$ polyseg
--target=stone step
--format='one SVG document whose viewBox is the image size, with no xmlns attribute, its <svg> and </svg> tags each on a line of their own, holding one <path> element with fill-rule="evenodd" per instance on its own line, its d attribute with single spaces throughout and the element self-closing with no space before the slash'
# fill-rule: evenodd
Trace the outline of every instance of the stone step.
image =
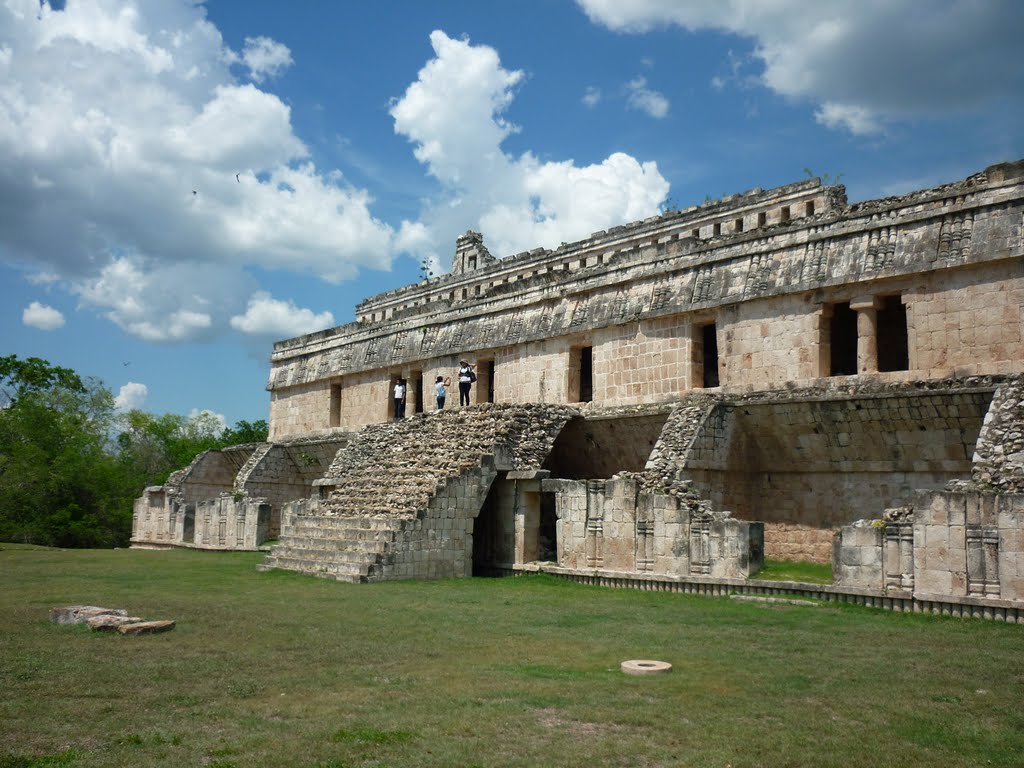
<svg viewBox="0 0 1024 768">
<path fill-rule="evenodd" d="M 269 555 L 264 562 L 267 566 L 291 570 L 326 570 L 331 572 L 365 576 L 377 561 L 375 557 L 363 557 L 351 559 L 341 559 L 325 558 L 315 553 L 287 552 L 277 555 Z"/>
<path fill-rule="evenodd" d="M 349 553 L 359 556 L 367 554 L 381 554 L 392 548 L 394 543 L 393 539 L 388 541 L 339 541 L 327 539 L 309 539 L 290 537 L 283 541 L 279 541 L 275 546 L 275 551 L 278 547 L 282 551 L 321 552 L 329 554 L 336 553 Z M 272 550 L 272 554 L 278 553 Z"/>
<path fill-rule="evenodd" d="M 308 527 L 296 530 L 292 529 L 279 537 L 278 542 L 282 544 L 293 541 L 315 540 L 320 542 L 329 541 L 337 542 L 341 545 L 349 543 L 356 545 L 366 543 L 394 541 L 395 532 L 387 531 L 368 531 L 314 528 Z"/>
<path fill-rule="evenodd" d="M 326 563 L 302 558 L 269 558 L 257 568 L 261 571 L 267 571 L 275 569 L 287 570 L 309 575 L 354 583 L 366 582 L 373 564 Z"/>
<path fill-rule="evenodd" d="M 300 515 L 292 518 L 292 529 L 315 528 L 341 530 L 382 531 L 399 531 L 413 519 L 409 518 L 329 515 Z"/>
<path fill-rule="evenodd" d="M 285 533 L 334 536 L 339 537 L 366 538 L 376 536 L 387 536 L 396 534 L 410 526 L 401 525 L 366 527 L 360 525 L 337 523 L 333 523 L 328 520 L 305 521 L 287 526 Z"/>
</svg>

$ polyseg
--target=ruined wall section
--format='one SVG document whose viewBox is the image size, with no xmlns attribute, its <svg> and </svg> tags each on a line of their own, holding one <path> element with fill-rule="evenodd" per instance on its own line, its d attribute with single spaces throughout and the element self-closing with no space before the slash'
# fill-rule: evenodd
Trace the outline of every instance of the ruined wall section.
<svg viewBox="0 0 1024 768">
<path fill-rule="evenodd" d="M 170 501 L 184 505 L 193 504 L 202 499 L 215 497 L 222 493 L 232 491 L 236 475 L 257 449 L 258 444 L 245 444 L 217 450 L 209 450 L 197 455 L 185 469 L 172 472 L 164 486 Z"/>
<path fill-rule="evenodd" d="M 924 599 L 949 596 L 991 605 L 1024 601 L 1024 376 L 1016 376 L 1002 382 L 991 401 L 974 451 L 971 478 L 950 482 L 945 490 L 918 490 L 912 505 L 875 518 L 860 520 L 842 529 L 833 553 L 833 567 L 837 585 L 912 595 Z"/>
<path fill-rule="evenodd" d="M 940 490 L 953 480 L 968 480 L 981 426 L 995 390 L 1004 378 L 975 377 L 962 380 L 906 383 L 848 379 L 839 384 L 729 396 L 725 394 L 690 396 L 671 412 L 640 480 L 646 490 L 678 496 L 694 511 L 721 510 L 741 520 L 763 521 L 766 556 L 780 559 L 828 562 L 832 555 L 832 542 L 838 527 L 872 513 L 879 515 L 887 508 L 911 504 L 918 489 Z"/>
<path fill-rule="evenodd" d="M 761 524 L 735 520 L 725 513 L 694 511 L 677 497 L 666 494 L 646 494 L 634 477 L 621 477 L 613 480 L 543 480 L 542 490 L 555 493 L 559 567 L 575 570 L 595 569 L 606 572 L 645 573 L 676 576 L 710 576 L 718 578 L 747 578 L 763 565 Z"/>
<path fill-rule="evenodd" d="M 1008 494 L 1024 494 L 1024 376 L 1018 376 L 1009 380 L 998 389 L 984 420 L 973 461 L 971 484 L 980 492 L 990 492 Z"/>
</svg>

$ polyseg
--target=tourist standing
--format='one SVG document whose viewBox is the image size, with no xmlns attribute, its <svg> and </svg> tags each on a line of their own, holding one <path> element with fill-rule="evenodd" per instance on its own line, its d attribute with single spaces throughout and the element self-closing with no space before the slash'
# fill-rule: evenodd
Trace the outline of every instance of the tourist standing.
<svg viewBox="0 0 1024 768">
<path fill-rule="evenodd" d="M 394 386 L 394 417 L 396 420 L 404 418 L 405 414 L 406 392 L 407 387 L 404 379 L 399 379 Z"/>
<path fill-rule="evenodd" d="M 442 410 L 444 407 L 446 399 L 447 389 L 450 385 L 451 381 L 449 377 L 446 379 L 440 375 L 436 377 L 435 387 L 436 391 L 437 410 Z"/>
<path fill-rule="evenodd" d="M 477 380 L 474 370 L 474 366 L 464 360 L 461 360 L 458 376 L 460 399 L 460 406 L 470 406 L 470 391 L 472 383 Z"/>
</svg>

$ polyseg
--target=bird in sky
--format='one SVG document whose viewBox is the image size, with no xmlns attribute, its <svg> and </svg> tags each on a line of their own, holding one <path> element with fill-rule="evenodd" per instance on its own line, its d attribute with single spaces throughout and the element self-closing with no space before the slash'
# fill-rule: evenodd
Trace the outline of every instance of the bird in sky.
<svg viewBox="0 0 1024 768">
<path fill-rule="evenodd" d="M 239 184 L 240 182 L 239 175 L 240 174 L 236 173 L 236 180 Z"/>
</svg>

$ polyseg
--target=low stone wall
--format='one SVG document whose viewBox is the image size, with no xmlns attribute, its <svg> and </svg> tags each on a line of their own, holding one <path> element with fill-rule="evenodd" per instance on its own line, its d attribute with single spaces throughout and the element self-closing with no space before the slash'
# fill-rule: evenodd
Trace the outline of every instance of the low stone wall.
<svg viewBox="0 0 1024 768">
<path fill-rule="evenodd" d="M 263 499 L 235 499 L 232 495 L 226 494 L 213 499 L 202 500 L 195 505 L 195 525 L 192 546 L 196 548 L 209 548 L 225 550 L 251 550 L 257 548 L 270 538 L 272 507 Z"/>
<path fill-rule="evenodd" d="M 135 501 L 131 546 L 136 547 L 157 547 L 176 546 L 190 548 L 229 550 L 256 550 L 276 533 L 271 505 L 263 499 L 253 499 L 227 494 L 189 504 L 166 498 L 161 486 L 147 488 L 143 496 Z"/>
<path fill-rule="evenodd" d="M 843 528 L 835 544 L 833 569 L 836 585 L 932 599 L 969 597 L 1024 601 L 1024 494 L 985 494 L 955 491 L 932 492 L 921 491 L 912 509 L 889 510 L 884 518 L 859 521 Z"/>
<path fill-rule="evenodd" d="M 760 524 L 735 520 L 724 513 L 696 512 L 672 495 L 640 493 L 638 482 L 631 477 L 604 481 L 544 480 L 541 489 L 555 494 L 558 523 L 558 563 L 565 568 L 596 568 L 614 571 L 677 575 L 704 574 L 719 577 L 747 577 L 763 565 L 763 530 Z"/>
</svg>

